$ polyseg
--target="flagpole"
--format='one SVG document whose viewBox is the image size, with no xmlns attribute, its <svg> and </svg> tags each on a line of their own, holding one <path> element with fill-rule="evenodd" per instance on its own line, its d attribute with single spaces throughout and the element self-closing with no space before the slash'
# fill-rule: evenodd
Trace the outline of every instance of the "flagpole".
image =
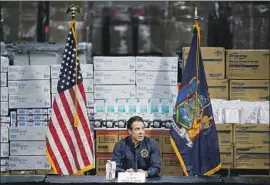
<svg viewBox="0 0 270 185">
<path fill-rule="evenodd" d="M 76 29 L 75 24 L 76 26 L 76 18 L 75 20 L 76 13 L 80 14 L 81 13 L 80 8 L 78 5 L 71 4 L 67 9 L 66 12 L 66 14 L 71 14 L 71 21 L 69 25 L 72 30 L 74 36 L 76 48 L 75 65 L 75 99 L 74 97 L 75 103 L 74 121 L 74 127 L 77 127 L 79 123 L 79 119 L 77 110 L 78 104 L 77 98 L 78 84 L 78 50 L 78 42 Z"/>
<path fill-rule="evenodd" d="M 194 114 L 195 112 L 194 119 L 193 128 L 198 129 L 199 127 L 198 122 L 197 124 L 198 118 L 197 120 L 198 108 L 198 79 L 199 73 L 198 75 L 199 71 L 199 60 L 200 38 L 198 22 L 198 12 L 197 7 L 195 7 L 194 14 L 194 22 L 195 20 L 194 29 L 198 30 L 196 31 L 197 35 L 196 48 L 196 85 L 195 102 L 195 109 Z"/>
</svg>

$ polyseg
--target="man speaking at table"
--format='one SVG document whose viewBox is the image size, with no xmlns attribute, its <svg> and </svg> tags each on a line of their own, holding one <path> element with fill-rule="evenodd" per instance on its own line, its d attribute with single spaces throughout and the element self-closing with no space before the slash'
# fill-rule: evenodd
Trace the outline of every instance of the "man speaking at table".
<svg viewBox="0 0 270 185">
<path fill-rule="evenodd" d="M 112 160 L 116 162 L 116 173 L 121 172 L 144 172 L 147 177 L 155 177 L 159 175 L 161 167 L 160 157 L 160 153 L 157 142 L 153 139 L 145 136 L 145 129 L 144 122 L 142 118 L 138 116 L 134 116 L 129 119 L 127 124 L 127 128 L 129 136 L 126 137 L 119 141 L 114 147 Z"/>
</svg>

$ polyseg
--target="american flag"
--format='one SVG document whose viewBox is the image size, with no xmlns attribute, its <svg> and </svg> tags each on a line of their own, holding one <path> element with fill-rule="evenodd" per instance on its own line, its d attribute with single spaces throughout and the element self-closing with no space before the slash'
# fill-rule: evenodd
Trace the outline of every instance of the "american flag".
<svg viewBox="0 0 270 185">
<path fill-rule="evenodd" d="M 46 154 L 55 174 L 64 175 L 70 175 L 81 174 L 86 171 L 94 168 L 94 163 L 95 159 L 94 154 L 94 145 L 93 134 L 90 127 L 86 106 L 86 99 L 81 71 L 79 61 L 77 58 L 77 40 L 75 29 L 75 22 L 70 22 L 70 29 L 67 38 L 61 66 L 57 88 L 57 93 L 54 98 L 52 110 L 52 115 L 49 123 L 46 141 L 46 147 L 47 149 Z M 77 118 L 78 122 L 75 124 Z M 77 66 L 77 72 L 75 71 Z"/>
</svg>

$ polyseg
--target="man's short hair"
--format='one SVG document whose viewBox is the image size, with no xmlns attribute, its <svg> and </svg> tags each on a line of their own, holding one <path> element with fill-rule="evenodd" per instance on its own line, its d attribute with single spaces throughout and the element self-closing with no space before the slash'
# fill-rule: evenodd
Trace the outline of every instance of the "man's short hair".
<svg viewBox="0 0 270 185">
<path fill-rule="evenodd" d="M 127 129 L 132 130 L 132 124 L 137 121 L 142 122 L 144 123 L 143 118 L 139 116 L 134 116 L 130 118 L 127 123 Z"/>
</svg>

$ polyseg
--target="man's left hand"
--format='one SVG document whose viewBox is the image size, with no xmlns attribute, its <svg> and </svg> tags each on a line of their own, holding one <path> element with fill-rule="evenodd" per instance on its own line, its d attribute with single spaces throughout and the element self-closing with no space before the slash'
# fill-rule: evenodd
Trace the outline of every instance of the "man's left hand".
<svg viewBox="0 0 270 185">
<path fill-rule="evenodd" d="M 139 172 L 144 172 L 145 173 L 145 177 L 148 177 L 148 172 L 141 169 L 136 170 Z"/>
</svg>

